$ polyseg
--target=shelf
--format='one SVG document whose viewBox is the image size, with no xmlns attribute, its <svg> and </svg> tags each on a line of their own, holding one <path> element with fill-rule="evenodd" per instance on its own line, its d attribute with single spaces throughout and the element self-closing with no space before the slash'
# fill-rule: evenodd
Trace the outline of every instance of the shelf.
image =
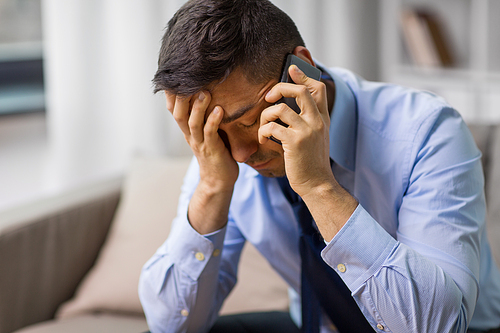
<svg viewBox="0 0 500 333">
<path fill-rule="evenodd" d="M 434 92 L 442 96 L 463 115 L 465 119 L 471 122 L 500 122 L 500 42 L 496 32 L 500 30 L 500 22 L 497 18 L 500 8 L 500 0 L 382 0 L 381 11 L 381 74 L 383 80 Z M 413 63 L 416 52 L 415 44 L 405 44 L 413 35 L 403 34 L 401 22 L 401 12 L 408 8 L 419 15 L 424 10 L 436 16 L 451 51 L 456 61 L 453 67 L 442 67 L 438 66 L 428 67 L 418 66 Z M 413 39 L 413 43 L 421 42 L 417 45 L 435 45 L 427 39 Z M 413 53 L 411 58 L 407 47 L 412 47 Z"/>
<path fill-rule="evenodd" d="M 37 85 L 24 85 L 22 86 L 17 86 L 3 87 L 0 91 L 0 115 L 5 114 L 9 114 L 23 112 L 43 111 L 45 107 L 45 98 L 43 86 Z"/>
<path fill-rule="evenodd" d="M 427 68 L 411 65 L 402 64 L 395 67 L 396 76 L 407 77 L 412 77 L 416 80 L 421 81 L 425 80 L 430 82 L 452 84 L 457 81 L 467 81 L 471 82 L 480 81 L 486 83 L 500 83 L 500 71 L 480 71 L 461 68 L 445 68 L 439 67 L 431 68 Z"/>
</svg>

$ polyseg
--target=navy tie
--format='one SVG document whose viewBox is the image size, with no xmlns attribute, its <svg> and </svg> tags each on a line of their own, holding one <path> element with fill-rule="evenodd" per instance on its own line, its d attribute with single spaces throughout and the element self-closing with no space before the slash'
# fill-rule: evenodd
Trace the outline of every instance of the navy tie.
<svg viewBox="0 0 500 333">
<path fill-rule="evenodd" d="M 286 177 L 276 178 L 286 198 L 291 204 L 298 221 L 300 234 L 299 247 L 301 258 L 301 280 L 302 316 L 302 333 L 318 333 L 319 329 L 321 308 L 325 312 L 341 333 L 355 333 L 374 332 L 351 295 L 350 291 L 336 272 L 324 262 L 321 256 L 321 252 L 325 246 L 322 236 L 315 228 L 313 219 L 307 207 L 301 198 L 292 190 Z"/>
</svg>

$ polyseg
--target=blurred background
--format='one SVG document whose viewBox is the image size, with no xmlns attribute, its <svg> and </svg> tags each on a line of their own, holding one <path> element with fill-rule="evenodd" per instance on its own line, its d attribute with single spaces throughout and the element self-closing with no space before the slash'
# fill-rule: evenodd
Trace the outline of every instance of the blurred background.
<svg viewBox="0 0 500 333">
<path fill-rule="evenodd" d="M 172 157 L 191 153 L 165 106 L 163 96 L 152 94 L 151 79 L 156 69 L 157 55 L 165 24 L 185 0 L 0 0 L 0 212 L 45 197 L 56 195 L 72 188 L 122 176 L 133 157 L 139 155 L 159 155 Z M 327 66 L 345 66 L 368 79 L 389 81 L 435 92 L 443 96 L 462 113 L 468 123 L 500 123 L 500 51 L 499 30 L 500 1 L 491 0 L 290 0 L 272 0 L 275 4 L 289 14 L 295 21 L 314 57 Z"/>
</svg>

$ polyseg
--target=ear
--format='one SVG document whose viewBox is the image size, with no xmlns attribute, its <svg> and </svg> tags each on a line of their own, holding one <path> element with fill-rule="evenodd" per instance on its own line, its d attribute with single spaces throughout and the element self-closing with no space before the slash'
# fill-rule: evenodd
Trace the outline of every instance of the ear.
<svg viewBox="0 0 500 333">
<path fill-rule="evenodd" d="M 296 56 L 300 58 L 313 66 L 315 66 L 316 67 L 311 55 L 310 51 L 307 48 L 303 46 L 296 46 L 292 53 Z"/>
</svg>

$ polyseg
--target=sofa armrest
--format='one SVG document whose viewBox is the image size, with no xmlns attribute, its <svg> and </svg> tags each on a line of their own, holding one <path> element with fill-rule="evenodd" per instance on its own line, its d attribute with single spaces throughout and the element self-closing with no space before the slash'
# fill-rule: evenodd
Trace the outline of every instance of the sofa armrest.
<svg viewBox="0 0 500 333">
<path fill-rule="evenodd" d="M 104 185 L 100 185 L 77 190 L 54 198 L 44 199 L 25 207 L 19 207 L 11 211 L 0 213 L 0 333 L 7 333 L 27 325 L 52 318 L 59 305 L 71 297 L 80 281 L 93 264 L 104 241 L 119 200 L 121 181 L 115 180 Z"/>
<path fill-rule="evenodd" d="M 482 160 L 485 178 L 485 189 L 487 208 L 487 232 L 493 256 L 500 267 L 500 125 L 492 125 L 476 124 L 474 125 L 468 125 L 477 144 L 483 155 Z"/>
<path fill-rule="evenodd" d="M 500 266 L 500 124 L 493 127 L 489 149 L 489 163 L 488 174 L 485 185 L 486 191 L 486 198 L 488 214 L 487 223 L 487 230 L 493 255 L 495 258 L 498 265 Z"/>
</svg>

